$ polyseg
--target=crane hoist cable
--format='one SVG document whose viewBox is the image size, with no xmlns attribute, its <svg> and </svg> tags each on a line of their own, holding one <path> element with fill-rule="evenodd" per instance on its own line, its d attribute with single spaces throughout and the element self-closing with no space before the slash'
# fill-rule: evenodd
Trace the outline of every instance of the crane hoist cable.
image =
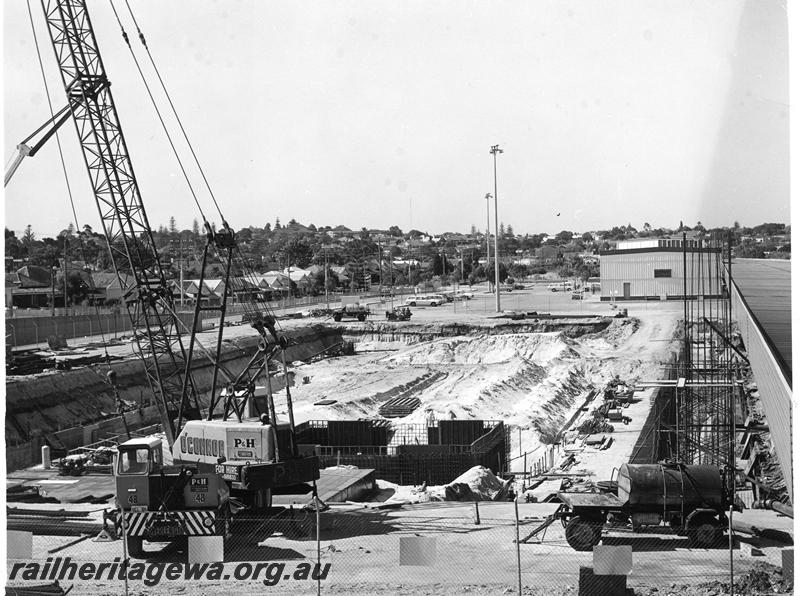
<svg viewBox="0 0 800 596">
<path fill-rule="evenodd" d="M 215 196 L 197 156 L 185 130 L 181 120 L 174 105 L 170 94 L 167 89 L 160 72 L 151 53 L 143 33 L 140 28 L 137 20 L 128 1 L 124 0 L 136 28 L 139 39 L 144 47 L 148 57 L 170 106 L 181 131 L 214 204 L 220 216 L 224 222 L 224 217 Z"/>
<path fill-rule="evenodd" d="M 223 222 L 226 221 L 212 188 L 187 133 L 162 76 L 148 45 L 146 38 L 130 5 L 128 0 L 124 0 L 141 43 L 147 55 L 182 134 L 210 196 Z M 244 260 L 239 253 L 237 261 L 243 278 L 247 278 L 247 281 L 257 287 L 255 271 Z M 245 302 L 245 310 L 249 312 L 259 310 L 253 305 L 249 305 Z M 280 324 L 276 323 L 276 327 L 280 328 Z M 267 305 L 266 310 L 272 311 Z M 113 0 L 110 1 L 113 8 Z M 127 44 L 127 36 L 124 35 Z"/>
<path fill-rule="evenodd" d="M 127 1 L 126 2 L 130 13 L 136 25 L 140 40 L 144 46 L 153 67 L 156 73 L 182 132 L 213 201 L 222 220 L 223 229 L 229 230 L 228 226 L 204 172 L 181 121 L 173 102 L 145 40 L 144 36 Z M 168 131 L 140 65 L 131 45 L 127 34 L 117 12 L 112 0 L 109 0 L 125 41 L 157 114 L 180 165 L 198 208 L 203 216 L 206 229 L 212 230 L 202 211 L 196 194 L 189 180 L 171 137 Z M 253 271 L 245 265 L 234 240 L 234 242 L 224 247 L 228 250 L 228 258 L 224 259 L 220 253 L 222 247 L 216 242 L 212 242 L 210 246 L 220 262 L 228 261 L 228 272 L 233 262 L 238 262 L 240 271 L 247 274 L 254 280 Z M 269 326 L 276 342 L 284 352 L 285 346 L 275 332 L 275 317 L 270 315 L 271 322 Z M 209 406 L 209 417 L 213 412 L 213 405 Z M 262 324 L 260 333 L 264 334 L 265 329 Z M 220 370 L 218 365 L 215 371 Z M 287 399 L 292 399 L 287 394 Z M 213 380 L 212 385 L 217 384 Z M 257 308 L 253 307 L 254 313 Z M 284 370 L 286 366 L 284 362 Z"/>
<path fill-rule="evenodd" d="M 51 118 L 55 120 L 55 115 L 47 82 L 37 35 L 35 30 L 34 21 L 30 4 L 30 0 L 27 0 L 27 8 L 39 64 Z M 56 130 L 55 135 L 59 154 L 68 194 L 73 214 L 76 224 L 76 229 L 78 225 L 76 212 L 72 193 L 70 185 L 59 135 Z"/>
<path fill-rule="evenodd" d="M 224 226 L 226 221 L 212 188 L 187 133 L 162 76 L 128 0 L 124 0 L 136 29 L 138 36 L 144 48 L 178 125 L 216 209 L 222 220 Z M 146 82 L 142 71 L 136 59 L 128 38 L 112 0 L 109 0 L 118 23 L 122 30 L 124 38 L 135 61 L 141 77 L 148 89 L 151 100 L 155 103 Z M 247 278 L 249 282 L 256 286 L 255 273 L 252 267 L 248 266 L 242 258 L 234 258 L 234 262 L 238 262 L 242 277 Z M 250 310 L 254 312 L 258 309 L 253 305 Z M 222 262 L 221 255 L 217 252 L 217 257 Z M 267 311 L 272 310 L 267 306 Z M 247 302 L 245 307 L 247 311 Z M 195 195 L 195 203 L 197 199 Z"/>
<path fill-rule="evenodd" d="M 113 12 L 121 30 L 122 36 L 134 61 L 135 65 L 159 120 L 164 131 L 192 196 L 204 222 L 208 222 L 181 159 L 153 95 L 136 56 L 132 49 L 128 35 L 121 21 L 114 5 L 113 0 L 109 0 Z"/>
<path fill-rule="evenodd" d="M 81 233 L 74 201 L 74 197 L 72 192 L 59 134 L 56 129 L 55 134 L 59 156 L 76 230 L 80 244 L 81 254 L 84 264 L 88 263 L 85 243 Z M 30 4 L 30 0 L 26 1 L 30 24 L 36 51 L 46 95 L 48 106 L 52 120 L 55 120 L 55 114 L 41 54 L 38 37 L 35 27 L 32 11 Z M 101 337 L 106 364 L 110 364 L 110 356 L 107 349 L 101 320 L 99 310 L 95 302 L 95 312 Z M 64 267 L 64 276 L 67 277 L 66 262 L 65 258 Z M 64 301 L 64 305 L 66 309 L 67 296 L 65 290 Z"/>
</svg>

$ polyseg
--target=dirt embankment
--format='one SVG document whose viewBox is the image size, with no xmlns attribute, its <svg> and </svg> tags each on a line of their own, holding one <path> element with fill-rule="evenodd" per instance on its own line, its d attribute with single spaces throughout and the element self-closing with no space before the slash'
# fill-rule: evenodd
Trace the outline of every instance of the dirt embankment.
<svg viewBox="0 0 800 596">
<path fill-rule="evenodd" d="M 358 342 L 374 341 L 387 342 L 399 341 L 406 343 L 428 342 L 447 337 L 487 335 L 504 335 L 513 333 L 524 334 L 560 332 L 567 337 L 574 338 L 589 334 L 604 332 L 615 319 L 610 317 L 586 317 L 584 318 L 536 318 L 518 321 L 511 321 L 507 319 L 496 319 L 483 324 L 445 323 L 416 323 L 412 322 L 392 323 L 378 323 L 368 322 L 361 324 L 340 325 L 336 329 L 347 339 Z"/>
<path fill-rule="evenodd" d="M 50 371 L 33 375 L 6 378 L 6 443 L 15 445 L 36 437 L 68 429 L 84 427 L 102 420 L 118 417 L 118 403 L 107 377 L 108 370 L 114 370 L 120 399 L 124 402 L 128 423 L 134 427 L 155 423 L 159 420 L 141 360 L 132 354 L 127 360 L 113 362 L 110 366 L 96 365 L 64 371 Z M 291 340 L 286 352 L 287 361 L 306 360 L 343 340 L 336 329 L 315 325 L 305 328 L 288 330 L 285 335 Z M 242 370 L 257 349 L 258 336 L 224 340 L 220 362 L 234 374 Z M 192 376 L 203 406 L 207 404 L 206 396 L 211 386 L 213 369 L 208 360 L 197 351 L 192 371 Z M 69 433 L 67 449 L 95 439 L 82 433 Z M 282 379 L 276 379 L 278 385 L 282 385 Z"/>
</svg>

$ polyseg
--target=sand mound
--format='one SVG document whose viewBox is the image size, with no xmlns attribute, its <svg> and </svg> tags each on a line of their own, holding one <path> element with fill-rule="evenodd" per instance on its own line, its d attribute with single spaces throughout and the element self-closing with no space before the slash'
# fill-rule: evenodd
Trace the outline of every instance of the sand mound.
<svg viewBox="0 0 800 596">
<path fill-rule="evenodd" d="M 505 363 L 517 360 L 529 361 L 542 365 L 557 359 L 562 359 L 570 355 L 571 350 L 560 333 L 544 333 L 540 334 L 509 334 L 489 336 L 479 338 L 468 336 L 453 337 L 425 343 L 401 353 L 384 358 L 383 362 L 389 365 L 428 365 L 446 364 L 469 365 L 482 365 Z"/>
<path fill-rule="evenodd" d="M 510 481 L 505 481 L 495 476 L 491 470 L 482 466 L 475 466 L 465 472 L 448 485 L 437 487 L 429 487 L 430 500 L 459 501 L 491 501 L 502 500 L 507 494 Z"/>
</svg>

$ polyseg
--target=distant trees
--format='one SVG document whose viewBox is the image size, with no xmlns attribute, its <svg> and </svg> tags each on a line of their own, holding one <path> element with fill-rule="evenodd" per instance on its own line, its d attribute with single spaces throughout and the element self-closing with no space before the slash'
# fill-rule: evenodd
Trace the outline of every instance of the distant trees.
<svg viewBox="0 0 800 596">
<path fill-rule="evenodd" d="M 525 265 L 517 263 L 513 263 L 508 269 L 508 274 L 516 280 L 523 279 L 527 278 L 530 273 L 530 269 Z"/>
<path fill-rule="evenodd" d="M 564 230 L 555 235 L 555 241 L 559 244 L 563 244 L 561 245 L 568 244 L 572 240 L 573 234 L 571 231 Z"/>
<path fill-rule="evenodd" d="M 356 290 L 368 275 L 376 283 L 380 270 L 386 275 L 385 258 L 419 261 L 421 265 L 392 271 L 393 282 L 418 284 L 439 276 L 443 280 L 456 281 L 463 277 L 472 284 L 494 278 L 494 266 L 481 266 L 477 260 L 485 255 L 486 241 L 484 234 L 473 224 L 465 251 L 465 235 L 443 235 L 441 240 L 432 241 L 428 233 L 412 228 L 406 235 L 400 227 L 391 225 L 379 241 L 365 226 L 355 232 L 344 226 L 324 226 L 304 225 L 293 218 L 284 226 L 277 217 L 273 224 L 244 227 L 236 232 L 243 261 L 259 272 L 288 266 L 306 268 L 312 264 L 347 267 L 349 284 Z M 8 271 L 27 263 L 50 268 L 66 255 L 68 262 L 84 261 L 92 268 L 108 270 L 111 264 L 106 238 L 86 224 L 78 232 L 71 223 L 54 238 L 47 237 L 40 239 L 29 224 L 20 235 L 7 228 L 5 233 L 6 264 Z M 546 264 L 529 267 L 508 263 L 509 256 L 518 255 L 530 258 L 542 245 L 545 234 L 516 235 L 511 225 L 504 223 L 497 241 L 499 252 L 506 261 L 501 268 L 500 282 L 509 277 L 520 279 L 547 269 L 586 279 L 598 275 L 597 266 L 574 257 L 553 257 L 549 248 Z M 708 229 L 698 220 L 691 231 L 703 234 L 708 238 L 732 238 L 736 256 L 790 258 L 790 227 L 777 223 L 765 223 L 745 229 L 736 221 L 733 226 Z M 185 276 L 197 276 L 206 234 L 197 219 L 192 220 L 191 229 L 180 230 L 175 217 L 169 217 L 167 226 L 160 226 L 152 234 L 163 263 L 175 277 L 182 266 Z M 665 228 L 655 228 L 645 221 L 638 232 L 630 223 L 595 232 L 574 233 L 564 229 L 543 243 L 560 249 L 565 246 L 568 255 L 611 248 L 617 241 L 632 238 L 664 237 L 676 232 Z M 324 281 L 313 280 L 312 292 L 324 291 Z M 75 280 L 74 300 L 81 301 L 79 280 Z M 343 282 L 329 270 L 329 286 Z M 222 269 L 209 267 L 207 276 L 222 275 Z M 680 230 L 690 230 L 681 222 Z M 402 241 L 413 240 L 411 247 Z"/>
</svg>

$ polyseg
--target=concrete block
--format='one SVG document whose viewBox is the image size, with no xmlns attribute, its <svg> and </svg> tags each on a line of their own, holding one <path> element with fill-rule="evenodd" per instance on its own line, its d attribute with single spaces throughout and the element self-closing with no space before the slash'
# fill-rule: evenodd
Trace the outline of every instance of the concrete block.
<svg viewBox="0 0 800 596">
<path fill-rule="evenodd" d="M 627 590 L 626 582 L 627 580 L 627 575 L 599 575 L 595 574 L 593 568 L 581 566 L 579 572 L 579 583 L 578 596 L 626 596 Z"/>
<path fill-rule="evenodd" d="M 7 559 L 32 559 L 32 541 L 33 533 L 24 531 L 7 531 Z"/>
<path fill-rule="evenodd" d="M 784 582 L 793 583 L 794 576 L 793 572 L 794 556 L 793 548 L 785 548 L 781 550 L 782 564 L 782 571 Z"/>
<path fill-rule="evenodd" d="M 223 536 L 190 536 L 188 539 L 188 563 L 205 563 L 222 562 L 224 559 L 224 540 Z"/>
<path fill-rule="evenodd" d="M 764 552 L 759 548 L 753 545 L 749 544 L 744 544 L 742 549 L 745 555 L 754 557 L 761 556 L 765 556 Z"/>
<path fill-rule="evenodd" d="M 432 537 L 400 537 L 399 560 L 400 566 L 431 566 L 435 565 L 436 559 L 436 538 Z"/>
<path fill-rule="evenodd" d="M 632 569 L 632 546 L 628 545 L 620 546 L 610 546 L 598 545 L 593 548 L 593 571 L 595 575 L 627 575 L 631 573 Z"/>
</svg>

